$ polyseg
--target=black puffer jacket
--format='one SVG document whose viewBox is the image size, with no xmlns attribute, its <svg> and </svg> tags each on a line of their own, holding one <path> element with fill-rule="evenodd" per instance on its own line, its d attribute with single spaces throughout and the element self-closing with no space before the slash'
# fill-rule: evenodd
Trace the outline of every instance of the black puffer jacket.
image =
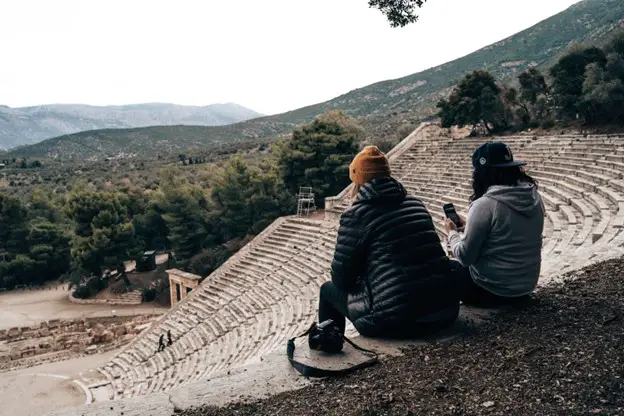
<svg viewBox="0 0 624 416">
<path fill-rule="evenodd" d="M 444 251 L 430 215 L 421 201 L 407 193 L 403 186 L 393 178 L 376 178 L 362 186 L 351 208 L 342 214 L 335 253 L 331 268 L 333 283 L 339 288 L 349 293 L 349 318 L 360 333 L 369 336 L 392 335 L 409 335 L 409 326 L 425 316 L 444 310 L 457 314 L 459 302 L 453 292 L 453 279 L 450 272 L 449 260 Z"/>
</svg>

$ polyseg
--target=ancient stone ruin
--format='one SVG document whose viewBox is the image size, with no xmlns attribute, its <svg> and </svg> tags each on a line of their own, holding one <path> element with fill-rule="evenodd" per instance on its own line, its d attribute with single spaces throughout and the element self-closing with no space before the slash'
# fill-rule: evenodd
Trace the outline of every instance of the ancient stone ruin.
<svg viewBox="0 0 624 416">
<path fill-rule="evenodd" d="M 327 200 L 325 219 L 283 217 L 276 221 L 178 302 L 169 313 L 144 332 L 99 370 L 107 378 L 114 400 L 161 392 L 216 376 L 253 363 L 272 351 L 283 349 L 288 338 L 307 329 L 316 317 L 319 286 L 327 280 L 335 243 L 338 216 L 349 204 L 348 191 Z M 624 253 L 624 136 L 586 136 L 572 135 L 550 136 L 517 135 L 504 138 L 518 159 L 529 162 L 528 171 L 538 180 L 547 210 L 543 249 L 542 284 L 565 272 Z M 471 191 L 471 153 L 484 139 L 452 136 L 449 131 L 425 123 L 389 154 L 394 176 L 401 180 L 409 191 L 423 200 L 432 214 L 441 236 L 442 205 L 448 202 L 454 203 L 460 213 L 465 213 Z M 173 334 L 173 344 L 156 354 L 159 335 L 168 331 Z"/>
</svg>

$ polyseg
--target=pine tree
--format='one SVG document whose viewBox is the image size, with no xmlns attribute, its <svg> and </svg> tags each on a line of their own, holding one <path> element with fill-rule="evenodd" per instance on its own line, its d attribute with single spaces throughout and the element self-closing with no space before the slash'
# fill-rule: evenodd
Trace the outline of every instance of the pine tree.
<svg viewBox="0 0 624 416">
<path fill-rule="evenodd" d="M 72 242 L 72 259 L 80 267 L 100 279 L 112 271 L 117 271 L 129 287 L 130 283 L 125 273 L 124 261 L 129 260 L 134 243 L 134 229 L 128 215 L 127 209 L 122 203 L 122 199 L 119 194 L 102 192 L 74 192 L 68 199 L 67 213 L 74 223 L 75 235 Z"/>
<path fill-rule="evenodd" d="M 325 197 L 337 194 L 350 183 L 348 168 L 353 158 L 357 154 L 360 142 L 364 137 L 364 131 L 355 120 L 338 111 L 331 111 L 317 117 L 312 123 L 302 126 L 294 131 L 291 140 L 279 143 L 275 146 L 275 150 L 283 181 L 288 191 L 294 196 L 302 186 L 310 186 L 314 189 L 317 206 L 322 206 Z"/>
<path fill-rule="evenodd" d="M 177 262 L 184 266 L 189 259 L 203 248 L 210 236 L 208 232 L 209 225 L 208 216 L 208 200 L 202 189 L 188 184 L 179 179 L 177 169 L 165 169 L 162 173 L 162 191 L 155 198 L 155 209 L 160 213 L 166 227 L 168 244 L 175 254 Z"/>
<path fill-rule="evenodd" d="M 218 175 L 212 188 L 212 198 L 217 214 L 218 223 L 224 241 L 236 238 L 241 238 L 248 234 L 257 234 L 279 216 L 289 211 L 293 204 L 292 200 L 285 190 L 283 184 L 277 174 L 267 166 L 262 167 L 249 167 L 239 155 L 228 160 Z"/>
<path fill-rule="evenodd" d="M 454 89 L 448 100 L 443 98 L 437 106 L 440 110 L 439 114 L 444 127 L 472 125 L 475 130 L 479 125 L 490 133 L 505 129 L 509 123 L 507 111 L 503 103 L 501 96 L 502 89 L 497 84 L 493 76 L 485 71 L 476 71 L 465 76 Z"/>
</svg>

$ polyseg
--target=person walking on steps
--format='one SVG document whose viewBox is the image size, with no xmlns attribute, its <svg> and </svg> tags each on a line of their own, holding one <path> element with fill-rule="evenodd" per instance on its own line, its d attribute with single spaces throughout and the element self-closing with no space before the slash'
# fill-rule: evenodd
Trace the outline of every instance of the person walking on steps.
<svg viewBox="0 0 624 416">
<path fill-rule="evenodd" d="M 168 330 L 167 333 L 168 344 L 166 345 L 171 346 L 172 344 L 172 339 L 171 330 Z"/>
<path fill-rule="evenodd" d="M 165 348 L 164 338 L 164 334 L 161 334 L 159 338 L 159 341 L 158 348 L 157 352 L 160 352 L 164 350 Z"/>
<path fill-rule="evenodd" d="M 331 266 L 331 280 L 321 285 L 318 316 L 319 321 L 333 320 L 343 335 L 347 318 L 351 321 L 360 334 L 373 337 L 382 336 L 403 338 L 429 334 L 451 326 L 459 314 L 459 299 L 449 289 L 452 285 L 451 267 L 434 227 L 431 215 L 419 199 L 408 194 L 402 184 L 392 176 L 388 160 L 376 146 L 367 146 L 355 157 L 349 168 L 349 174 L 353 184 L 354 201 L 349 209 L 341 215 L 334 257 Z"/>
<path fill-rule="evenodd" d="M 444 224 L 453 256 L 457 259 L 452 265 L 457 274 L 460 297 L 464 304 L 483 307 L 495 307 L 526 302 L 536 287 L 541 270 L 541 253 L 545 211 L 543 203 L 538 191 L 538 182 L 522 170 L 526 163 L 514 160 L 511 149 L 502 142 L 488 142 L 476 149 L 472 155 L 473 175 L 472 186 L 473 190 L 466 220 L 460 217 L 459 228 L 450 220 L 446 219 Z"/>
</svg>

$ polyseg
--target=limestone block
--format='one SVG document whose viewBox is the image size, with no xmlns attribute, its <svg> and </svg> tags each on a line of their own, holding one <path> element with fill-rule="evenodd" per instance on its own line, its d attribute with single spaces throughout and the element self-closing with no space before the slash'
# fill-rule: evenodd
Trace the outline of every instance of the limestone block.
<svg viewBox="0 0 624 416">
<path fill-rule="evenodd" d="M 113 330 L 116 337 L 120 337 L 126 334 L 126 330 L 125 326 L 118 326 L 113 329 Z"/>
<path fill-rule="evenodd" d="M 6 340 L 7 338 L 7 331 L 5 330 L 0 330 L 0 341 Z"/>
<path fill-rule="evenodd" d="M 47 330 L 48 326 L 48 323 L 45 321 L 44 321 L 40 323 L 39 328 L 42 329 L 46 328 Z"/>
<path fill-rule="evenodd" d="M 58 328 L 59 326 L 60 320 L 58 319 L 53 319 L 48 321 L 48 327 L 51 328 Z"/>
<path fill-rule="evenodd" d="M 103 332 L 101 336 L 101 342 L 112 342 L 115 338 L 114 334 L 111 332 L 107 330 Z"/>
<path fill-rule="evenodd" d="M 14 338 L 20 335 L 20 328 L 16 327 L 15 327 L 8 329 L 8 338 Z"/>
<path fill-rule="evenodd" d="M 41 337 L 47 337 L 51 335 L 51 334 L 50 330 L 46 327 L 47 328 L 43 328 L 38 331 L 38 336 Z"/>
<path fill-rule="evenodd" d="M 68 327 L 72 325 L 74 323 L 73 320 L 66 320 L 64 319 L 59 321 L 59 326 L 64 327 Z"/>
<path fill-rule="evenodd" d="M 74 347 L 79 347 L 79 341 L 75 339 L 69 339 L 63 344 L 63 348 L 66 349 L 70 349 L 74 350 Z"/>
<path fill-rule="evenodd" d="M 34 348 L 29 348 L 21 351 L 21 358 L 28 357 L 35 355 L 36 351 Z"/>
<path fill-rule="evenodd" d="M 60 334 L 55 337 L 55 341 L 60 344 L 67 344 L 71 338 L 73 336 L 70 334 Z"/>
<path fill-rule="evenodd" d="M 2 363 L 7 362 L 11 360 L 11 354 L 9 353 L 4 353 L 0 354 L 0 363 Z"/>
<path fill-rule="evenodd" d="M 50 349 L 52 347 L 50 343 L 51 342 L 45 341 L 40 343 L 39 344 L 39 348 L 42 349 Z"/>
<path fill-rule="evenodd" d="M 105 331 L 105 327 L 101 324 L 99 323 L 92 327 L 93 335 L 99 336 Z"/>
<path fill-rule="evenodd" d="M 87 354 L 92 354 L 97 353 L 97 346 L 95 345 L 91 345 L 87 347 L 85 351 L 86 351 Z"/>
<path fill-rule="evenodd" d="M 22 329 L 22 331 L 21 336 L 26 339 L 39 337 L 39 331 L 35 330 L 30 330 L 24 331 L 24 329 Z"/>
<path fill-rule="evenodd" d="M 12 361 L 13 360 L 17 360 L 21 358 L 21 352 L 19 351 L 11 351 L 10 356 Z"/>
</svg>

